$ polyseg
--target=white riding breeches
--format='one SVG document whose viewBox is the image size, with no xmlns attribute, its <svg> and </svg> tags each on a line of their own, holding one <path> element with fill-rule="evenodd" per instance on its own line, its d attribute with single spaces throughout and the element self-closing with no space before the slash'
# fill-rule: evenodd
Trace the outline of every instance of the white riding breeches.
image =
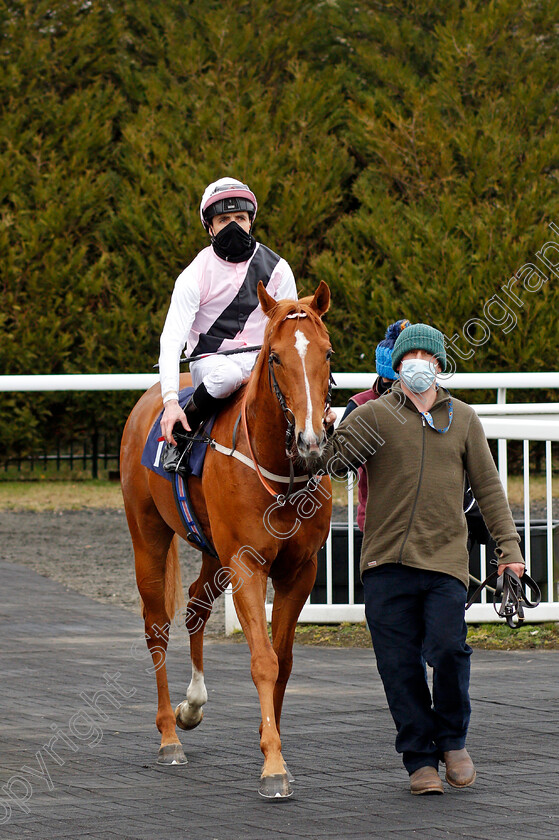
<svg viewBox="0 0 559 840">
<path fill-rule="evenodd" d="M 254 352 L 247 352 L 232 356 L 218 355 L 210 356 L 190 364 L 190 371 L 195 389 L 203 382 L 210 396 L 217 398 L 226 398 L 240 387 L 242 383 L 248 379 L 256 360 L 258 353 Z"/>
</svg>

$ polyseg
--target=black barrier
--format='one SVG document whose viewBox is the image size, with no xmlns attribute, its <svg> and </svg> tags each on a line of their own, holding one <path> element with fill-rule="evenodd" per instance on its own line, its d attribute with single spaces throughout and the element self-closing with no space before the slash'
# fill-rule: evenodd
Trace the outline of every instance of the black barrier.
<svg viewBox="0 0 559 840">
<path fill-rule="evenodd" d="M 348 604 L 348 531 L 346 523 L 332 523 L 332 603 L 337 604 Z M 536 519 L 531 521 L 531 576 L 539 585 L 543 601 L 552 600 L 548 596 L 547 573 L 547 520 Z M 326 591 L 326 548 L 322 547 L 318 554 L 317 578 L 310 597 L 311 604 L 325 604 L 327 600 Z M 364 602 L 359 566 L 362 541 L 362 532 L 354 525 L 353 537 L 354 551 L 354 603 L 359 604 Z M 559 580 L 559 520 L 552 521 L 554 568 L 553 575 L 556 588 Z M 470 550 L 469 565 L 470 574 L 480 580 L 480 557 L 479 544 L 475 543 Z M 521 540 L 520 546 L 523 557 L 525 553 L 525 527 L 524 520 L 514 521 Z M 488 574 L 491 568 L 489 562 L 493 555 L 495 544 L 491 539 L 486 548 Z M 468 596 L 474 592 L 477 584 L 472 582 Z M 553 594 L 559 601 L 559 591 Z"/>
<path fill-rule="evenodd" d="M 347 524 L 341 523 L 332 523 L 332 598 L 334 604 L 348 604 L 348 531 Z M 323 604 L 327 602 L 326 587 L 326 547 L 322 547 L 318 554 L 317 576 L 316 581 L 310 596 L 311 603 Z M 362 532 L 354 525 L 353 539 L 354 549 L 354 603 L 364 603 L 363 590 L 359 570 L 362 539 Z"/>
<path fill-rule="evenodd" d="M 107 435 L 101 436 L 94 433 L 91 437 L 70 440 L 65 442 L 57 441 L 55 452 L 36 452 L 24 455 L 11 455 L 2 459 L 3 469 L 6 474 L 11 467 L 19 479 L 20 474 L 32 474 L 37 470 L 48 470 L 49 474 L 55 470 L 58 474 L 63 469 L 71 471 L 75 469 L 87 470 L 89 464 L 92 478 L 99 478 L 99 467 L 107 469 L 111 466 L 117 468 L 109 471 L 109 479 L 119 479 L 120 438 L 110 440 Z"/>
<path fill-rule="evenodd" d="M 531 539 L 530 544 L 531 551 L 530 566 L 530 574 L 540 588 L 542 601 L 550 601 L 556 599 L 558 595 L 557 590 L 553 593 L 548 593 L 547 568 L 547 520 L 535 519 L 530 522 Z M 552 520 L 553 555 L 553 578 L 555 587 L 557 588 L 559 576 L 559 520 Z M 469 566 L 470 574 L 479 580 L 481 576 L 480 547 L 476 542 L 470 551 Z M 521 553 L 525 558 L 525 524 L 523 520 L 515 520 L 515 525 L 521 539 L 520 546 Z M 486 548 L 486 557 L 487 575 L 494 567 L 489 562 L 494 556 L 495 543 L 491 538 Z M 477 583 L 472 582 L 469 589 L 468 598 L 472 595 L 477 587 Z"/>
</svg>

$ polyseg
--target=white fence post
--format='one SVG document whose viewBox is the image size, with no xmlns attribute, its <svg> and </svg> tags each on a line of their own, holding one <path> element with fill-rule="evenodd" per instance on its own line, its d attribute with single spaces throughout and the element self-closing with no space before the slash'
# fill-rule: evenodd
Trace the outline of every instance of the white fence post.
<svg viewBox="0 0 559 840">
<path fill-rule="evenodd" d="M 500 477 L 505 493 L 508 498 L 508 468 L 507 445 L 507 439 L 498 439 L 498 468 Z M 507 398 L 506 388 L 498 388 L 497 395 L 497 404 L 502 405 L 506 404 Z"/>
<path fill-rule="evenodd" d="M 554 554 L 552 496 L 552 449 L 551 440 L 546 440 L 546 484 L 547 520 L 547 565 L 548 587 L 548 601 L 551 602 L 555 601 L 555 596 L 557 583 L 554 579 Z"/>
<path fill-rule="evenodd" d="M 230 635 L 237 630 L 242 630 L 241 625 L 238 618 L 234 604 L 232 586 L 230 584 L 224 591 L 225 623 L 225 634 Z"/>
<path fill-rule="evenodd" d="M 526 564 L 526 570 L 531 576 L 531 538 L 530 515 L 530 484 L 529 461 L 529 440 L 523 440 L 523 464 L 524 496 L 523 500 L 524 506 L 525 547 L 524 557 Z"/>
</svg>

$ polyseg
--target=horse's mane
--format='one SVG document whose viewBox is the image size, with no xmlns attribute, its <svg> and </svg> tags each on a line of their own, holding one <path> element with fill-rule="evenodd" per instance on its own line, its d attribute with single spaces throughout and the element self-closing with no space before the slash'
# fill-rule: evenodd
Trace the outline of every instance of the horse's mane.
<svg viewBox="0 0 559 840">
<path fill-rule="evenodd" d="M 262 347 L 252 372 L 247 388 L 250 392 L 248 398 L 254 396 L 263 366 L 267 366 L 271 342 L 274 332 L 287 320 L 291 318 L 297 323 L 300 317 L 308 318 L 315 328 L 318 336 L 323 336 L 328 333 L 318 312 L 310 306 L 314 296 L 309 296 L 296 300 L 285 299 L 279 301 L 270 313 L 264 335 Z"/>
</svg>

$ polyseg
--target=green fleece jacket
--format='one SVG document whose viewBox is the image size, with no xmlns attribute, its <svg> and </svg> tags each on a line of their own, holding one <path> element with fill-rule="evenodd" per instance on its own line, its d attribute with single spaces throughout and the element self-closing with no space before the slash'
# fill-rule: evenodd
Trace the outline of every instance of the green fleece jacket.
<svg viewBox="0 0 559 840">
<path fill-rule="evenodd" d="M 329 441 L 321 459 L 322 468 L 334 475 L 343 475 L 348 469 L 364 465 L 367 472 L 369 491 L 361 556 L 361 573 L 389 562 L 451 574 L 468 586 L 467 524 L 463 509 L 464 471 L 468 473 L 473 491 L 487 526 L 496 543 L 500 563 L 523 562 L 519 547 L 519 539 L 502 485 L 481 424 L 474 410 L 464 402 L 453 398 L 453 419 L 448 432 L 441 434 L 431 428 L 409 398 L 403 394 L 400 384 L 396 383 L 391 392 L 354 410 L 340 425 Z M 436 429 L 443 429 L 448 425 L 450 396 L 446 390 L 439 388 L 436 401 L 430 412 Z"/>
</svg>

